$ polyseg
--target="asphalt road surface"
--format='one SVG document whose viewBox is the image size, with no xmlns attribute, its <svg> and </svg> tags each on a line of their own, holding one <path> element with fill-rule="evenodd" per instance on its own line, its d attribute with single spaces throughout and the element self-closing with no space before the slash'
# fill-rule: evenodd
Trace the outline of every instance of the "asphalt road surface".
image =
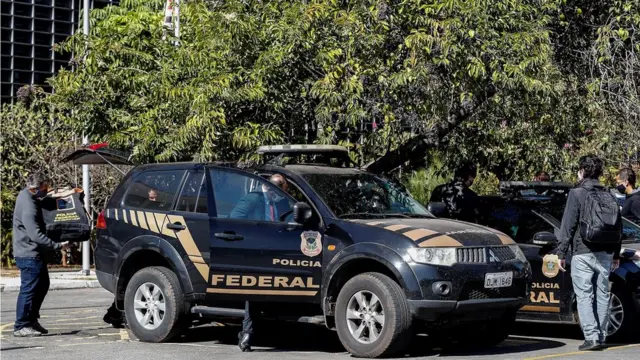
<svg viewBox="0 0 640 360">
<path fill-rule="evenodd" d="M 179 340 L 166 344 L 151 344 L 138 342 L 128 330 L 115 329 L 102 322 L 102 317 L 112 300 L 112 295 L 101 289 L 51 291 L 48 295 L 43 306 L 41 324 L 50 330 L 50 335 L 34 338 L 14 338 L 12 334 L 17 292 L 1 293 L 0 342 L 0 356 L 3 360 L 46 359 L 74 360 L 81 359 L 123 359 L 150 360 L 186 358 L 239 359 L 267 359 L 280 360 L 307 359 L 311 356 L 315 359 L 350 359 L 334 333 L 316 325 L 281 323 L 273 323 L 269 331 L 258 334 L 254 353 L 243 353 L 236 347 L 238 327 L 232 324 L 222 324 L 214 323 L 193 327 Z M 444 352 L 430 344 L 428 336 L 418 337 L 407 350 L 409 358 L 426 359 L 438 357 L 450 359 L 483 359 L 640 359 L 640 344 L 614 344 L 606 350 L 592 353 L 578 352 L 576 347 L 582 342 L 580 330 L 575 326 L 519 324 L 514 335 L 500 345 L 492 349 L 468 353 Z"/>
</svg>

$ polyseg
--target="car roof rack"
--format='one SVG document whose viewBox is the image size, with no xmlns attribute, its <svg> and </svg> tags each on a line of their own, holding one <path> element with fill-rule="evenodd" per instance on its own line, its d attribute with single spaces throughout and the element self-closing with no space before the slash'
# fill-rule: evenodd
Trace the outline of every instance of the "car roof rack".
<svg viewBox="0 0 640 360">
<path fill-rule="evenodd" d="M 257 154 L 263 155 L 266 164 L 281 166 L 285 166 L 285 159 L 293 159 L 293 162 L 287 162 L 288 165 L 298 164 L 315 165 L 334 165 L 331 160 L 337 160 L 336 162 L 341 165 L 347 167 L 350 165 L 354 167 L 359 167 L 350 159 L 348 150 L 345 146 L 333 145 L 303 144 L 294 144 L 290 145 L 272 145 L 260 146 L 257 150 Z M 302 160 L 303 156 L 306 159 Z"/>
<path fill-rule="evenodd" d="M 567 194 L 574 186 L 573 184 L 564 182 L 547 182 L 525 181 L 504 181 L 499 183 L 500 191 L 503 195 L 507 195 L 526 198 L 539 198 L 553 196 L 562 196 Z"/>
</svg>

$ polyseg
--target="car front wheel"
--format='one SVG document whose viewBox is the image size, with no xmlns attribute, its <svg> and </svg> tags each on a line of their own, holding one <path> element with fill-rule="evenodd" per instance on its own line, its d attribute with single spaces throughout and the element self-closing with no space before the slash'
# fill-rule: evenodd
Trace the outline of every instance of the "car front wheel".
<svg viewBox="0 0 640 360">
<path fill-rule="evenodd" d="M 394 355 L 403 350 L 411 339 L 411 328 L 412 318 L 404 292 L 398 284 L 387 276 L 379 273 L 365 273 L 356 276 L 348 281 L 341 290 L 338 297 L 336 307 L 336 326 L 340 341 L 347 350 L 354 356 L 372 358 Z"/>
<path fill-rule="evenodd" d="M 184 301 L 182 291 L 177 277 L 171 270 L 164 267 L 149 267 L 138 271 L 130 280 L 125 291 L 125 312 L 128 323 L 134 335 L 141 341 L 155 343 L 169 341 L 182 330 L 185 319 L 185 311 L 186 305 Z"/>
<path fill-rule="evenodd" d="M 614 284 L 610 296 L 609 320 L 607 332 L 607 340 L 609 341 L 616 342 L 630 340 L 633 335 L 638 324 L 638 318 L 631 294 L 631 293 L 621 286 Z"/>
</svg>

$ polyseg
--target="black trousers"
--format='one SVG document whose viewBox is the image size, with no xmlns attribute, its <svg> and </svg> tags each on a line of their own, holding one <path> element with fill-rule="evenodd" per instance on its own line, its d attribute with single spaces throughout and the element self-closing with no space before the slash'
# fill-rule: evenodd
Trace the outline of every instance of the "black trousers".
<svg viewBox="0 0 640 360">
<path fill-rule="evenodd" d="M 254 330 L 254 321 L 258 318 L 260 313 L 257 308 L 256 304 L 250 305 L 249 301 L 245 301 L 245 313 L 244 318 L 242 324 L 242 329 L 243 333 L 248 334 L 253 334 Z"/>
</svg>

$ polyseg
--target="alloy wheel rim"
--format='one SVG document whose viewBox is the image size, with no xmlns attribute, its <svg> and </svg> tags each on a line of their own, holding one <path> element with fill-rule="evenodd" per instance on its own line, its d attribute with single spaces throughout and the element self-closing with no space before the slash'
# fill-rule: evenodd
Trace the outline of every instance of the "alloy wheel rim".
<svg viewBox="0 0 640 360">
<path fill-rule="evenodd" d="M 621 301 L 615 294 L 611 293 L 610 295 L 609 312 L 609 320 L 607 330 L 607 336 L 610 336 L 616 333 L 620 328 L 624 320 L 624 310 L 623 305 Z"/>
<path fill-rule="evenodd" d="M 166 306 L 165 297 L 160 287 L 152 283 L 148 282 L 139 286 L 134 295 L 134 311 L 136 319 L 141 326 L 148 330 L 153 330 L 159 327 L 163 322 L 166 311 Z"/>
<path fill-rule="evenodd" d="M 380 336 L 384 328 L 385 316 L 383 307 L 378 297 L 373 293 L 369 291 L 357 291 L 350 299 L 347 305 L 346 318 L 348 329 L 352 337 L 361 343 L 366 344 L 374 343 Z"/>
</svg>

